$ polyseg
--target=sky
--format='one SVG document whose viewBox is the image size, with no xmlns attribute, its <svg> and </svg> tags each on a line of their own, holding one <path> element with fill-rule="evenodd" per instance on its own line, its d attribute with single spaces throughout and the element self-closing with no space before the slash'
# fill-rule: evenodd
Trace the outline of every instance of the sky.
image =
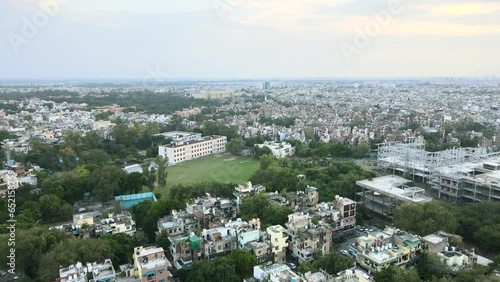
<svg viewBox="0 0 500 282">
<path fill-rule="evenodd" d="M 299 0 L 24 0 L 0 0 L 0 79 L 93 79 L 196 78 L 205 79 L 386 77 L 467 77 L 500 76 L 500 1 L 496 0 Z"/>
</svg>

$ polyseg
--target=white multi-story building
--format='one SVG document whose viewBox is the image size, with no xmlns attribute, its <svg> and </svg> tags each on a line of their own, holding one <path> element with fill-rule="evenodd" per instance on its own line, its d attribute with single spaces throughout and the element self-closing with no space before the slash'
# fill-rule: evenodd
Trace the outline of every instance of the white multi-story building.
<svg viewBox="0 0 500 282">
<path fill-rule="evenodd" d="M 178 135 L 169 145 L 159 146 L 159 155 L 164 158 L 167 157 L 169 165 L 174 165 L 178 163 L 191 160 L 212 154 L 221 153 L 225 152 L 225 147 L 228 139 L 224 136 L 210 136 L 202 137 L 201 134 L 189 133 L 185 134 L 180 136 Z M 169 135 L 161 134 L 165 136 L 172 135 L 167 133 Z"/>
<path fill-rule="evenodd" d="M 287 157 L 292 156 L 295 154 L 295 147 L 288 143 L 284 142 L 273 142 L 267 141 L 263 144 L 255 144 L 255 147 L 260 148 L 266 147 L 270 149 L 274 157 L 279 158 L 283 158 Z"/>
</svg>

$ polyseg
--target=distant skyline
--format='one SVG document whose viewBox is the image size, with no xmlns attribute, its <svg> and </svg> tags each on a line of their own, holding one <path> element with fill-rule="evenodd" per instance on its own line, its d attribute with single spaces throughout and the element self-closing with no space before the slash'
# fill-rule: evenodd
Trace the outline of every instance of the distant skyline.
<svg viewBox="0 0 500 282">
<path fill-rule="evenodd" d="M 129 0 L 2 0 L 0 4 L 0 79 L 40 79 L 44 80 L 93 79 L 233 79 L 325 78 L 444 77 L 487 77 L 500 75 L 500 2 L 493 0 L 468 1 L 458 0 L 405 0 L 401 1 L 381 0 L 359 1 L 353 0 L 184 0 L 145 0 L 140 2 Z"/>
</svg>

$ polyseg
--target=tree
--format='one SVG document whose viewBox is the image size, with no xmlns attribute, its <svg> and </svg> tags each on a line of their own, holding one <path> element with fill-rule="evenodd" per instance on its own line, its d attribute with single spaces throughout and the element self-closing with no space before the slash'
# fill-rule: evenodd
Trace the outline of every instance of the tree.
<svg viewBox="0 0 500 282">
<path fill-rule="evenodd" d="M 357 144 L 352 150 L 352 156 L 355 158 L 364 158 L 369 152 L 371 148 L 369 144 Z"/>
<path fill-rule="evenodd" d="M 270 198 L 265 194 L 258 194 L 252 197 L 244 197 L 242 203 L 240 207 L 240 216 L 245 220 L 250 220 L 253 218 L 258 218 L 262 217 L 262 213 L 267 206 L 270 205 L 268 199 Z"/>
<path fill-rule="evenodd" d="M 266 155 L 267 154 L 272 155 L 272 150 L 267 147 L 258 148 L 260 147 L 254 147 L 254 154 L 255 158 L 259 159 L 262 155 Z"/>
<path fill-rule="evenodd" d="M 134 248 L 143 244 L 136 237 L 130 236 L 124 233 L 119 233 L 117 234 L 106 234 L 100 237 L 99 240 L 103 240 L 107 241 L 110 248 L 110 253 L 113 254 L 113 258 L 114 258 L 113 262 L 117 268 L 120 264 L 132 263 L 132 256 Z"/>
<path fill-rule="evenodd" d="M 234 265 L 232 260 L 226 257 L 222 257 L 210 262 L 206 261 L 198 261 L 194 263 L 192 269 L 187 276 L 186 281 L 194 281 L 217 282 L 228 282 L 241 281 L 236 271 L 235 265 Z"/>
<path fill-rule="evenodd" d="M 153 203 L 150 201 L 143 201 L 133 206 L 129 209 L 136 223 L 136 226 L 142 228 L 144 225 L 144 219 L 146 216 L 149 209 L 152 205 Z"/>
<path fill-rule="evenodd" d="M 142 173 L 136 172 L 132 172 L 126 176 L 120 184 L 120 190 L 122 194 L 126 194 L 128 193 L 135 194 L 141 192 L 142 188 L 145 183 L 145 179 Z"/>
<path fill-rule="evenodd" d="M 434 254 L 430 254 L 424 253 L 420 258 L 419 262 L 417 266 L 417 270 L 418 274 L 423 281 L 428 281 L 434 278 L 440 278 L 451 273 L 451 269 Z"/>
<path fill-rule="evenodd" d="M 226 148 L 229 153 L 237 155 L 238 154 L 245 148 L 245 143 L 242 138 L 237 137 L 239 138 L 234 138 L 226 144 Z"/>
<path fill-rule="evenodd" d="M 54 147 L 50 145 L 41 142 L 36 140 L 31 143 L 33 149 L 27 153 L 26 158 L 26 162 L 30 162 L 38 165 L 48 170 L 57 171 L 60 167 L 60 161 L 58 155 L 58 150 Z"/>
<path fill-rule="evenodd" d="M 495 224 L 483 226 L 477 231 L 475 232 L 473 236 L 474 236 L 476 242 L 480 242 L 482 248 L 490 250 L 500 250 L 500 222 L 499 224 Z"/>
<path fill-rule="evenodd" d="M 162 247 L 164 250 L 168 250 L 169 249 L 171 244 L 170 243 L 169 237 L 168 230 L 164 229 L 156 236 L 155 242 L 158 247 Z"/>
<path fill-rule="evenodd" d="M 41 265 L 41 257 L 52 249 L 56 244 L 69 238 L 63 231 L 55 230 L 50 230 L 46 227 L 34 227 L 30 229 L 16 229 L 16 273 L 27 275 L 30 279 L 35 279 L 37 272 Z M 0 244 L 0 252 L 3 256 L 0 256 L 0 262 L 2 265 L 6 265 L 8 258 L 2 254 L 8 254 L 11 247 L 6 244 Z M 9 234 L 0 234 L 0 242 L 8 242 L 8 238 Z M 52 269 L 53 273 L 57 273 L 57 269 Z M 37 280 L 40 281 L 55 281 L 53 280 Z"/>
<path fill-rule="evenodd" d="M 43 220 L 48 222 L 56 217 L 58 212 L 62 205 L 61 199 L 56 196 L 57 195 L 50 194 L 45 195 L 41 196 L 39 202 L 40 202 L 41 214 Z"/>
<path fill-rule="evenodd" d="M 332 253 L 328 255 L 318 258 L 311 262 L 302 263 L 299 267 L 300 272 L 305 272 L 309 271 L 314 272 L 322 269 L 330 274 L 335 274 L 339 272 L 343 271 L 352 267 L 354 261 L 350 258 L 336 253 Z"/>
<path fill-rule="evenodd" d="M 457 228 L 457 222 L 451 211 L 437 201 L 434 201 L 422 204 L 410 204 L 412 203 L 403 204 L 396 209 L 395 218 L 395 226 L 402 229 L 418 234 L 422 236 L 442 230 L 454 233 Z"/>
<path fill-rule="evenodd" d="M 490 274 L 487 266 L 484 266 L 476 264 L 468 268 L 459 270 L 456 277 L 455 277 L 454 281 L 459 282 L 467 282 L 472 281 L 477 282 L 475 281 L 482 282 L 500 282 L 500 277 L 495 274 Z"/>
<path fill-rule="evenodd" d="M 378 282 L 398 282 L 402 281 L 409 282 L 419 282 L 421 281 L 417 271 L 414 269 L 408 270 L 397 267 L 389 267 L 381 271 L 374 273 L 374 280 Z"/>
<path fill-rule="evenodd" d="M 81 239 L 72 238 L 62 241 L 55 245 L 53 249 L 41 256 L 40 261 L 43 262 L 43 267 L 40 267 L 37 274 L 38 281 L 54 281 L 61 266 L 66 266 L 74 263 L 78 261 L 87 262 L 92 262 L 96 261 L 101 262 L 108 258 L 113 259 L 110 254 L 111 248 L 107 240 L 87 239 Z"/>
<path fill-rule="evenodd" d="M 82 151 L 81 154 L 80 158 L 82 163 L 87 164 L 92 164 L 103 165 L 110 161 L 110 157 L 104 150 L 100 149 L 89 149 L 91 150 Z"/>
<path fill-rule="evenodd" d="M 239 281 L 242 281 L 248 277 L 252 277 L 253 271 L 254 266 L 258 264 L 255 256 L 246 251 L 236 249 L 231 252 L 227 257 L 232 263 L 235 267 L 236 274 L 239 276 Z"/>
<path fill-rule="evenodd" d="M 126 173 L 119 167 L 112 165 L 105 165 L 100 169 L 93 171 L 89 177 L 87 187 L 92 190 L 92 194 L 99 198 L 100 200 L 105 201 L 112 197 L 112 196 L 117 195 L 120 189 L 120 184 L 126 176 Z"/>
<path fill-rule="evenodd" d="M 282 224 L 288 220 L 288 215 L 292 214 L 294 212 L 290 207 L 278 205 L 279 204 L 272 204 L 265 207 L 260 218 L 263 219 L 263 224 L 271 226 L 272 225 Z"/>
<path fill-rule="evenodd" d="M 260 163 L 260 169 L 264 170 L 268 168 L 273 163 L 275 159 L 273 155 L 271 154 L 266 154 L 259 157 Z"/>
<path fill-rule="evenodd" d="M 156 164 L 158 165 L 157 172 L 157 177 L 158 185 L 161 187 L 165 187 L 167 183 L 167 177 L 168 173 L 166 169 L 168 164 L 168 159 L 167 157 L 163 158 L 161 156 L 157 156 L 155 160 Z"/>
<path fill-rule="evenodd" d="M 12 134 L 5 130 L 0 130 L 0 142 L 6 139 L 16 139 L 19 137 L 17 136 Z"/>
</svg>

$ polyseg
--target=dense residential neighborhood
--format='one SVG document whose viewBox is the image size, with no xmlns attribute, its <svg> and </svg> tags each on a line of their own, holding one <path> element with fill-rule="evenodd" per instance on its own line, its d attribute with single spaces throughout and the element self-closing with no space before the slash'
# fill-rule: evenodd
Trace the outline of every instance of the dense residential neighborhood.
<svg viewBox="0 0 500 282">
<path fill-rule="evenodd" d="M 6 228 L 15 219 L 16 276 L 24 281 L 89 282 L 94 281 L 364 281 L 462 281 L 471 275 L 495 281 L 500 273 L 499 201 L 500 165 L 498 139 L 500 119 L 495 97 L 500 86 L 491 82 L 431 80 L 427 82 L 411 81 L 267 82 L 263 84 L 251 81 L 219 83 L 166 83 L 154 86 L 133 85 L 99 87 L 99 92 L 78 83 L 63 85 L 3 85 L 0 90 L 5 96 L 0 103 L 0 132 L 2 153 L 0 221 Z M 0 233 L 2 253 L 10 253 L 8 227 Z M 8 268 L 1 271 L 0 281 L 15 281 Z M 168 112 L 158 107 L 158 103 L 168 103 Z M 470 99 L 471 91 L 483 94 Z M 146 97 L 135 97 L 135 92 L 146 93 Z M 8 267 L 9 257 L 0 259 Z"/>
</svg>

